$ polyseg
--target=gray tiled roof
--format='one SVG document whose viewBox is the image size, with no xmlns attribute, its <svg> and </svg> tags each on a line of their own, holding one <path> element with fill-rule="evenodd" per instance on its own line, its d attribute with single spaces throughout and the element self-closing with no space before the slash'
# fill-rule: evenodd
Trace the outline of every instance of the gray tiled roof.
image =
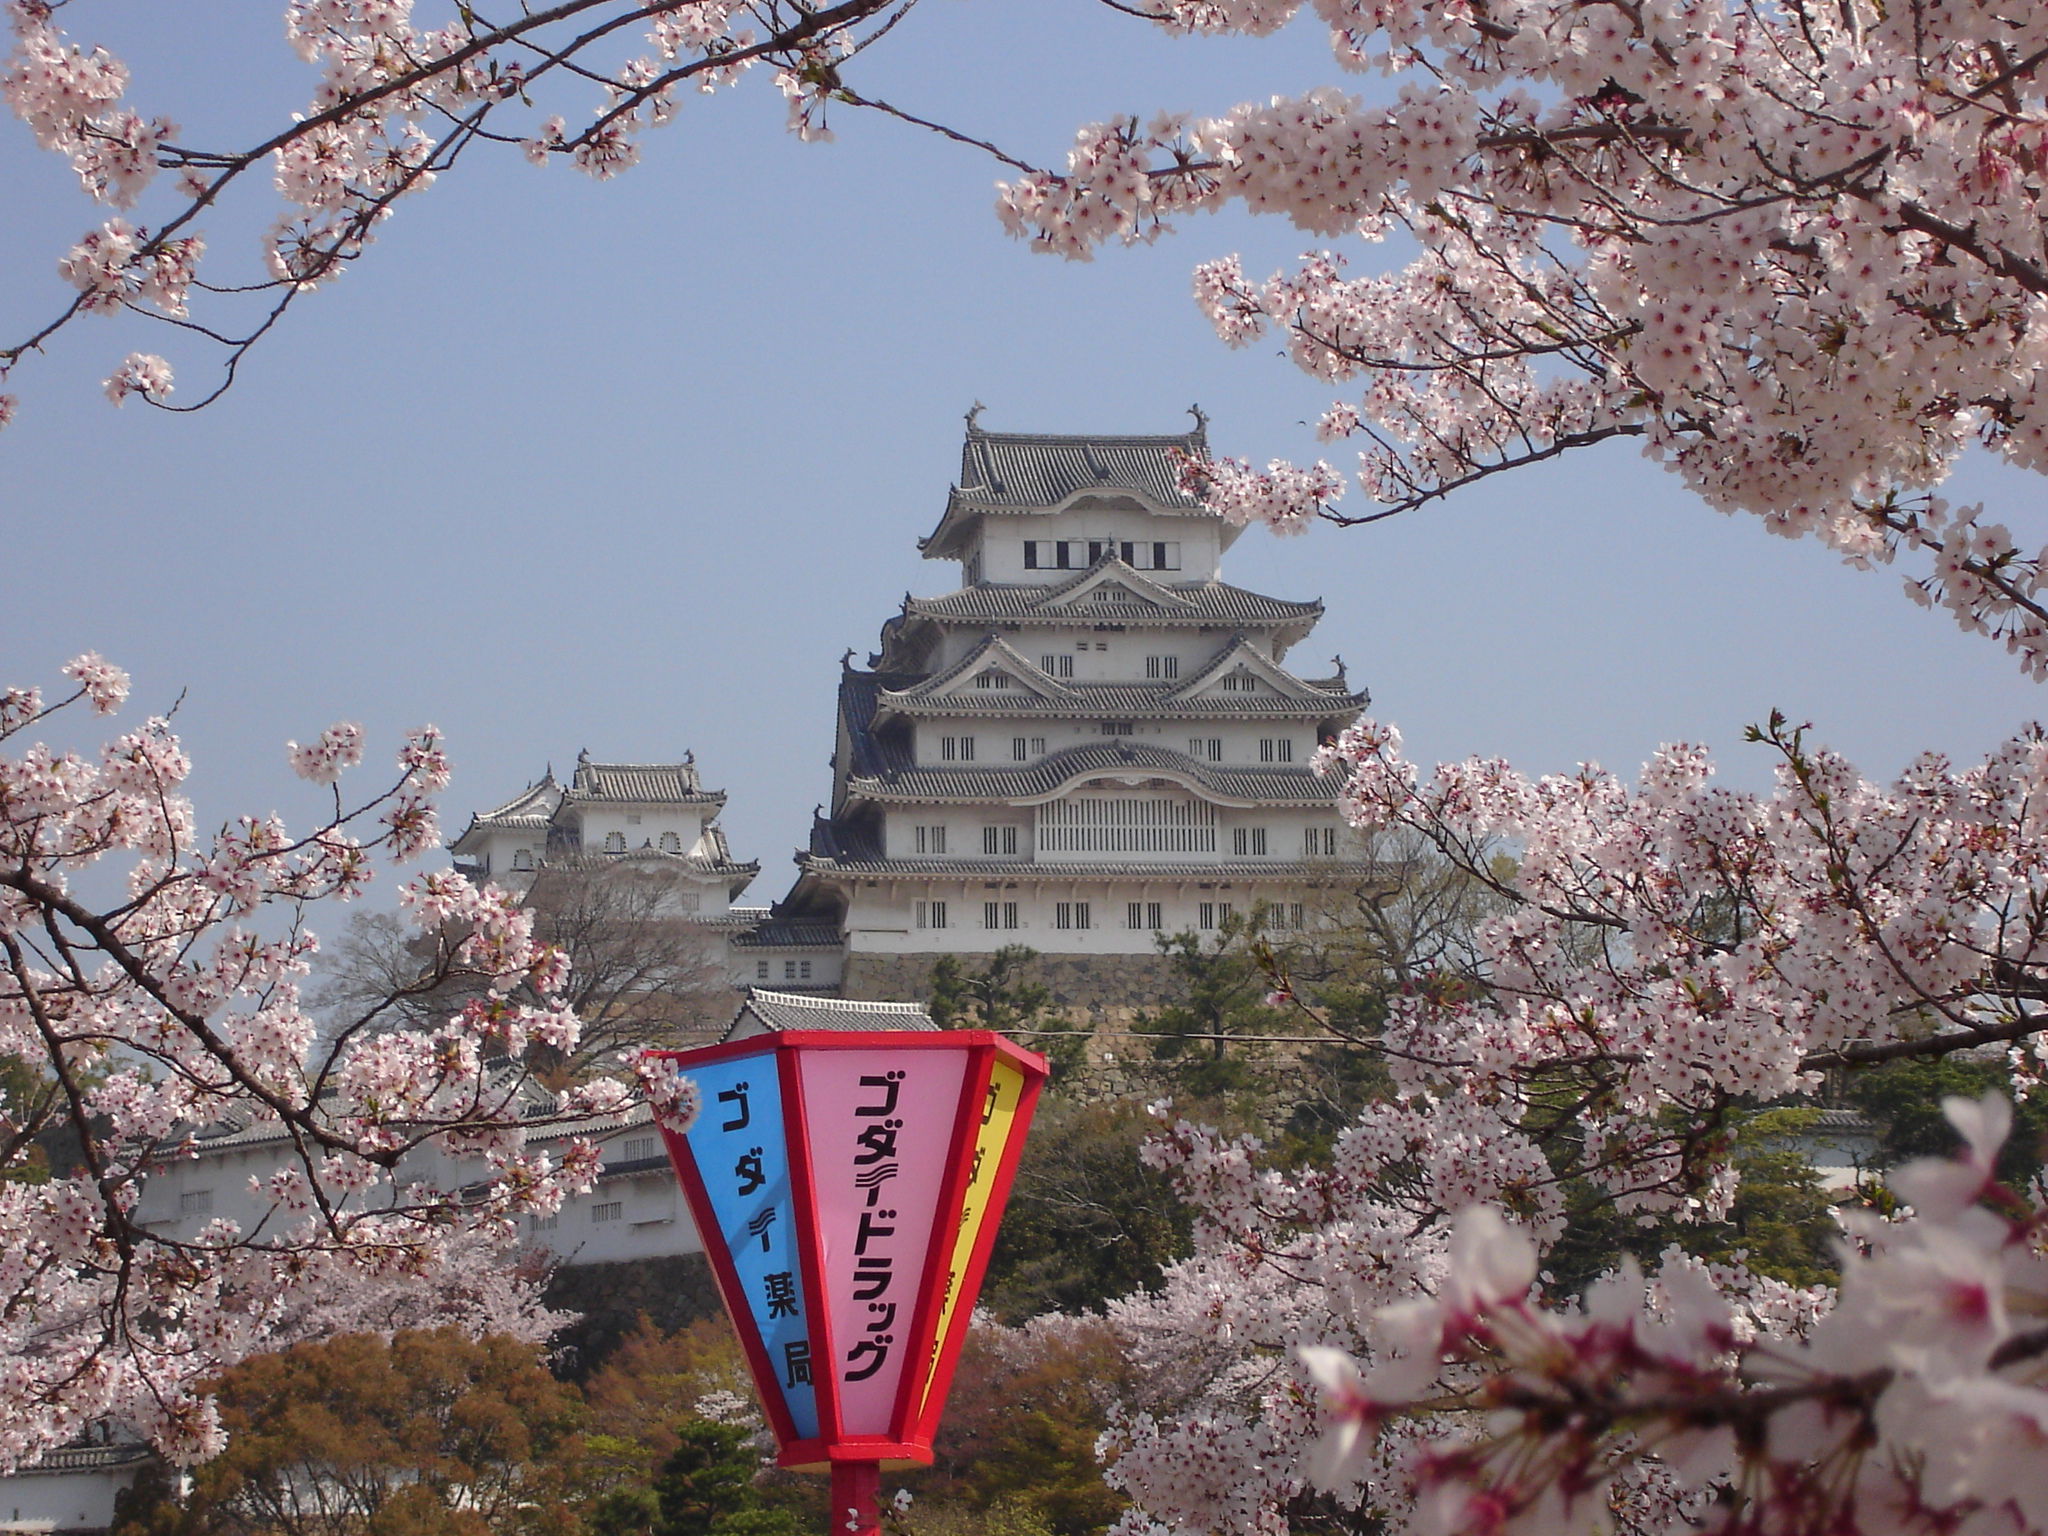
<svg viewBox="0 0 2048 1536">
<path fill-rule="evenodd" d="M 857 777 L 848 785 L 851 794 L 870 799 L 996 801 L 1049 795 L 1061 785 L 1086 772 L 1167 772 L 1190 779 L 1220 797 L 1254 803 L 1334 803 L 1341 787 L 1342 779 L 1321 777 L 1305 766 L 1232 768 L 1201 763 L 1183 753 L 1145 743 L 1108 742 L 1067 748 L 1025 767 L 979 769 L 898 767 L 871 777 Z"/>
<path fill-rule="evenodd" d="M 1094 616 L 1112 616 L 1120 622 L 1136 621 L 1164 626 L 1313 623 L 1324 612 L 1321 601 L 1299 602 L 1273 598 L 1219 581 L 1172 585 L 1165 589 L 1184 603 L 1167 608 L 1147 602 L 1090 602 L 1076 607 L 1048 607 L 1062 587 L 983 583 L 937 597 L 907 599 L 904 613 L 936 620 L 997 621 L 1070 625 Z"/>
<path fill-rule="evenodd" d="M 914 714 L 1004 716 L 1024 713 L 1110 719 L 1152 716 L 1193 721 L 1239 715 L 1310 719 L 1362 710 L 1369 701 L 1367 694 L 1329 693 L 1306 683 L 1299 694 L 1210 695 L 1194 700 L 1173 697 L 1179 684 L 1062 684 L 1063 697 L 1046 697 L 1024 689 L 970 690 L 939 696 L 920 689 L 881 693 L 876 708 Z"/>
<path fill-rule="evenodd" d="M 549 771 L 539 783 L 532 785 L 504 804 L 492 810 L 472 814 L 469 825 L 459 834 L 445 845 L 458 853 L 473 851 L 469 841 L 479 833 L 499 830 L 545 832 L 564 795 L 564 789 Z"/>
<path fill-rule="evenodd" d="M 12 1475 L 59 1474 L 105 1471 L 130 1466 L 151 1459 L 154 1453 L 149 1444 L 128 1441 L 120 1443 L 61 1447 L 44 1453 L 37 1461 L 17 1467 Z"/>
<path fill-rule="evenodd" d="M 808 870 L 856 875 L 865 878 L 955 876 L 968 881 L 1057 882 L 1080 878 L 1112 878 L 1122 881 L 1162 879 L 1289 881 L 1299 884 L 1348 886 L 1373 877 L 1383 867 L 1366 861 L 1273 859 L 1167 863 L 1121 861 L 1037 863 L 1022 859 L 867 859 L 811 853 L 798 855 L 798 866 Z"/>
<path fill-rule="evenodd" d="M 837 947 L 843 940 L 837 924 L 824 922 L 772 919 L 759 923 L 748 931 L 733 935 L 731 942 L 739 948 L 776 948 L 783 947 L 804 948 Z"/>
<path fill-rule="evenodd" d="M 935 1031 L 938 1027 L 921 1005 L 907 1003 L 869 1002 L 751 988 L 724 1038 L 737 1038 L 750 1019 L 760 1028 L 772 1031 L 805 1029 L 847 1031 L 886 1030 Z"/>
<path fill-rule="evenodd" d="M 724 803 L 723 793 L 702 791 L 696 766 L 690 762 L 658 764 L 600 763 L 579 759 L 566 800 L 572 803 L 617 802 L 639 804 L 675 804 Z"/>
<path fill-rule="evenodd" d="M 1181 456 L 1208 457 L 1205 433 L 1128 436 L 987 433 L 970 424 L 963 448 L 959 483 L 951 490 L 939 526 L 919 544 L 926 558 L 954 558 L 960 533 L 984 514 L 1028 514 L 1049 511 L 1080 493 L 1140 495 L 1177 516 L 1214 517 L 1199 502 L 1179 488 Z"/>
<path fill-rule="evenodd" d="M 971 426 L 963 445 L 958 494 L 990 507 L 1051 508 L 1080 490 L 1137 490 L 1163 505 L 1198 509 L 1199 503 L 1179 488 L 1180 454 L 1207 455 L 1204 433 L 1124 436 L 987 433 Z"/>
</svg>

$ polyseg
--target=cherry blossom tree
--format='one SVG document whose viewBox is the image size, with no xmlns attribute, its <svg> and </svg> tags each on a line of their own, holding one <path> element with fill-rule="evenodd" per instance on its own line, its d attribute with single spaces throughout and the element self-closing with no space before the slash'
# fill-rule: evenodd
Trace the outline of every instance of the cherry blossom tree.
<svg viewBox="0 0 2048 1536">
<path fill-rule="evenodd" d="M 204 835 L 182 790 L 190 766 L 165 718 L 148 719 L 88 756 L 28 739 L 29 731 L 76 731 L 81 713 L 113 714 L 129 688 L 125 674 L 90 654 L 65 668 L 76 688 L 50 703 L 35 688 L 0 691 L 0 1062 L 0 1338 L 0 1468 L 20 1464 L 98 1420 L 123 1420 L 183 1460 L 217 1449 L 221 1431 L 199 1379 L 262 1348 L 333 1332 L 442 1324 L 539 1337 L 551 1326 L 505 1253 L 520 1214 L 548 1211 L 595 1175 L 596 1150 L 573 1139 L 555 1156 L 527 1145 L 533 1131 L 624 1106 L 635 1090 L 613 1079 L 538 1098 L 525 1087 L 529 1046 L 573 1049 L 579 1022 L 558 999 L 568 976 L 560 951 L 533 941 L 530 918 L 510 896 L 443 870 L 417 875 L 403 889 L 404 906 L 438 943 L 439 970 L 469 982 L 461 1007 L 417 1029 L 385 1027 L 390 1000 L 369 1004 L 322 1039 L 298 992 L 316 946 L 309 913 L 361 893 L 379 860 L 409 865 L 439 841 L 432 801 L 449 768 L 432 729 L 407 736 L 388 786 L 350 808 L 339 785 L 363 757 L 362 732 L 343 724 L 288 752 L 296 772 L 331 795 L 331 811 L 307 832 L 251 816 Z M 149 1225 L 139 1213 L 144 1181 L 191 1152 L 197 1131 L 224 1122 L 276 1132 L 288 1151 L 255 1188 L 255 1219 Z M 669 1073 L 641 1085 L 668 1123 L 688 1123 L 693 1089 Z"/>
<path fill-rule="evenodd" d="M 1992 1164 L 2011 1120 L 2004 1097 L 1948 1105 L 1966 1150 L 1893 1172 L 1894 1206 L 1847 1214 L 1840 1290 L 1804 1290 L 1672 1250 L 1648 1280 L 1628 1262 L 1581 1298 L 1555 1294 L 1541 1256 L 1564 1233 L 1566 1184 L 1589 1180 L 1621 1211 L 1683 1219 L 1719 1216 L 1736 1193 L 1729 1132 L 1747 1107 L 1814 1096 L 1828 1074 L 1959 1052 L 2006 1053 L 2016 1092 L 2039 1086 L 2048 982 L 2048 737 L 2030 728 L 1966 771 L 1930 755 L 1881 787 L 1777 719 L 1756 734 L 1779 763 L 1774 794 L 1717 789 L 1699 749 L 1664 748 L 1633 788 L 1595 770 L 1533 781 L 1488 760 L 1418 772 L 1390 727 L 1363 721 L 1323 754 L 1356 821 L 1422 836 L 1508 903 L 1481 931 L 1488 986 L 1413 987 L 1398 999 L 1379 1041 L 1397 1090 L 1341 1137 L 1327 1166 L 1279 1171 L 1250 1142 L 1174 1122 L 1152 1148 L 1197 1207 L 1196 1256 L 1112 1313 L 1159 1380 L 1184 1379 L 1174 1411 L 1127 1415 L 1108 1438 L 1113 1480 L 1139 1503 L 1122 1530 L 1226 1530 L 1364 1529 L 1369 1516 L 1407 1530 L 2032 1531 L 2048 1517 L 2023 1446 L 2045 1423 L 2041 1193 L 1997 1186 Z"/>
<path fill-rule="evenodd" d="M 1394 101 L 1323 89 L 1203 117 L 1122 118 L 1084 128 L 1063 172 L 1031 172 L 1006 187 L 1000 209 L 1012 229 L 1054 251 L 1084 257 L 1105 242 L 1151 240 L 1188 214 L 1233 205 L 1286 218 L 1317 240 L 1390 244 L 1407 262 L 1377 275 L 1350 275 L 1345 251 L 1327 248 L 1263 282 L 1229 258 L 1198 269 L 1196 296 L 1224 341 L 1240 346 L 1277 331 L 1298 366 L 1347 392 L 1320 419 L 1322 439 L 1359 445 L 1354 478 L 1370 507 L 1344 510 L 1347 477 L 1330 464 L 1203 465 L 1198 479 L 1217 509 L 1288 532 L 1317 517 L 1356 524 L 1421 507 L 1485 479 L 1615 440 L 1634 439 L 1716 508 L 1760 515 L 1775 532 L 1822 537 L 1856 564 L 1903 563 L 1913 596 L 2006 643 L 2032 675 L 2048 675 L 2042 555 L 1998 524 L 1932 494 L 1973 440 L 2023 469 L 2048 469 L 2048 406 L 2041 351 L 2048 300 L 2044 212 L 2048 14 L 2029 0 L 1827 0 L 1315 0 L 1341 66 L 1402 78 Z M 1295 17 L 1302 0 L 1157 0 L 1129 7 L 1178 32 L 1265 34 Z"/>
<path fill-rule="evenodd" d="M 63 0 L 7 0 L 4 10 L 13 50 L 0 66 L 0 97 L 45 148 L 69 160 L 85 193 L 111 214 L 84 234 L 59 264 L 74 296 L 28 335 L 0 339 L 0 379 L 83 317 L 128 312 L 154 319 L 219 351 L 219 370 L 195 399 L 172 405 L 172 365 L 156 353 L 130 353 L 104 383 L 116 405 L 132 397 L 173 410 L 200 409 L 231 385 L 243 357 L 301 297 L 334 280 L 363 254 L 397 206 L 472 155 L 501 149 L 543 164 L 560 158 L 603 180 L 636 164 L 641 134 L 674 119 L 689 93 L 722 90 L 762 65 L 788 100 L 795 132 L 824 138 L 823 108 L 840 90 L 839 65 L 888 31 L 909 7 L 903 0 L 561 0 L 548 6 L 447 5 L 441 25 L 415 23 L 411 0 L 291 0 L 283 7 L 287 40 L 317 75 L 307 108 L 257 142 L 223 149 L 186 142 L 173 122 L 130 104 L 130 67 L 103 48 L 65 34 Z M 268 174 L 282 205 L 269 230 L 249 245 L 261 268 L 201 277 L 209 241 L 202 228 L 233 189 Z M 17 397 L 0 393 L 0 427 L 17 411 Z"/>
<path fill-rule="evenodd" d="M 1633 788 L 1599 771 L 1534 781 L 1487 760 L 1420 773 L 1387 725 L 1364 721 L 1322 756 L 1357 826 L 1423 838 L 1507 905 L 1481 928 L 1484 985 L 1410 987 L 1376 1042 L 1395 1079 L 1321 1167 L 1277 1168 L 1256 1143 L 1173 1121 L 1152 1149 L 1197 1209 L 1196 1255 L 1112 1314 L 1155 1384 L 1179 1382 L 1177 1402 L 1132 1407 L 1104 1440 L 1113 1482 L 1136 1501 L 1120 1532 L 1411 1530 L 2029 1531 L 2048 1518 L 2028 1453 L 2044 1429 L 2040 1194 L 1994 1183 L 2006 1101 L 1950 1102 L 1963 1155 L 1896 1170 L 1889 1207 L 1847 1218 L 1839 1289 L 1806 1291 L 1672 1249 L 1650 1278 L 1628 1264 L 1583 1296 L 1562 1295 L 1543 1269 L 1576 1182 L 1646 1220 L 1716 1218 L 1735 1196 L 1731 1130 L 1756 1106 L 1813 1100 L 1829 1074 L 1956 1052 L 2006 1057 L 2016 1093 L 2041 1080 L 2045 740 L 2031 727 L 1968 770 L 1929 756 L 1881 787 L 1777 719 L 1756 734 L 1779 763 L 1772 796 L 1718 790 L 1698 748 L 1664 748 Z M 1206 117 L 1127 118 L 1084 128 L 1063 172 L 1027 173 L 1002 191 L 1011 230 L 1068 257 L 1165 233 L 1185 214 L 1234 206 L 1398 253 L 1379 275 L 1352 275 L 1336 249 L 1262 282 L 1228 259 L 1198 269 L 1195 296 L 1228 343 L 1279 335 L 1297 366 L 1347 392 L 1321 418 L 1323 440 L 1358 444 L 1355 478 L 1328 464 L 1190 464 L 1187 483 L 1223 514 L 1286 532 L 1406 514 L 1486 479 L 1631 437 L 1713 506 L 1826 540 L 1857 565 L 1903 564 L 1909 592 L 2048 676 L 2043 557 L 1935 490 L 1971 444 L 2041 471 L 2047 16 L 2035 5 L 1713 0 L 1316 0 L 1341 65 L 1403 78 L 1393 101 L 1323 90 Z M 1177 32 L 1269 33 L 1305 8 L 1295 0 L 1164 0 L 1134 8 Z"/>
</svg>

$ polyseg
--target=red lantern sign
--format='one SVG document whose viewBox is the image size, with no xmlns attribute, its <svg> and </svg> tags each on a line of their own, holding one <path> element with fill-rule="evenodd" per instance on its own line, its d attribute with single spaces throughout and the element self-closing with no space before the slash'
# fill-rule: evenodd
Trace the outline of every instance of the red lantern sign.
<svg viewBox="0 0 2048 1536">
<path fill-rule="evenodd" d="M 878 1470 L 929 1464 L 938 1421 L 1046 1069 L 1043 1059 L 988 1031 L 915 1032 L 802 1030 L 770 1033 L 689 1052 L 657 1053 L 698 1083 L 703 1108 L 688 1133 L 663 1132 L 723 1297 L 747 1354 L 786 1467 L 833 1473 L 833 1530 L 873 1531 Z"/>
</svg>

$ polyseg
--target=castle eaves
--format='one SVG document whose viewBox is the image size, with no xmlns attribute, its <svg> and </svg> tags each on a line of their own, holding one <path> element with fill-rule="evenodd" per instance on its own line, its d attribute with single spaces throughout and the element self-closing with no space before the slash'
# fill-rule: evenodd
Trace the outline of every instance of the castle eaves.
<svg viewBox="0 0 2048 1536">
<path fill-rule="evenodd" d="M 971 586 L 943 596 L 910 599 L 903 608 L 907 614 L 939 621 L 993 621 L 1040 625 L 1069 625 L 1111 618 L 1118 622 L 1177 628 L 1221 624 L 1258 625 L 1314 624 L 1324 612 L 1321 601 L 1297 602 L 1269 597 L 1221 582 L 1205 582 L 1167 587 L 1184 605 L 1170 608 L 1137 601 L 1104 601 L 1081 610 L 1046 606 L 1059 587 L 988 584 Z"/>
<path fill-rule="evenodd" d="M 1103 743 L 1067 748 L 1024 768 L 982 769 L 902 767 L 881 775 L 850 780 L 848 796 L 876 801 L 923 802 L 1014 802 L 1046 798 L 1076 780 L 1092 776 L 1112 778 L 1170 775 L 1206 791 L 1211 798 L 1248 805 L 1326 805 L 1337 800 L 1342 780 L 1319 776 L 1307 767 L 1233 768 L 1204 764 L 1187 755 L 1147 743 Z"/>
</svg>

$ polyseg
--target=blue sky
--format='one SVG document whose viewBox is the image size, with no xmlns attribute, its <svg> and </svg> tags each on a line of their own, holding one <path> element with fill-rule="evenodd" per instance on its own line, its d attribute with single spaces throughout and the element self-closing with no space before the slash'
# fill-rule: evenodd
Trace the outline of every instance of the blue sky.
<svg viewBox="0 0 2048 1536">
<path fill-rule="evenodd" d="M 1200 219 L 1157 245 L 1063 264 L 1005 238 L 992 213 L 993 164 L 901 125 L 841 111 L 837 143 L 803 146 L 782 131 L 782 101 L 761 76 L 646 137 L 644 165 L 609 186 L 507 157 L 469 164 L 400 211 L 360 269 L 300 306 L 221 403 L 192 417 L 106 405 L 97 384 L 129 349 L 163 350 L 196 391 L 205 354 L 130 320 L 83 323 L 16 374 L 23 411 L 0 441 L 0 524 L 7 531 L 0 676 L 49 682 L 64 657 L 91 646 L 131 669 L 146 707 L 180 706 L 203 816 L 318 809 L 285 768 L 282 743 L 341 717 L 364 721 L 381 756 L 409 724 L 443 726 L 459 769 L 444 810 L 451 829 L 577 754 L 665 760 L 693 748 L 710 782 L 732 793 L 726 822 L 736 853 L 764 863 L 752 900 L 781 895 L 812 805 L 827 795 L 837 657 L 866 654 L 905 590 L 947 590 L 958 569 L 917 559 L 956 468 L 962 414 L 979 399 L 991 430 L 1178 431 L 1198 400 L 1220 450 L 1256 459 L 1316 452 L 1306 427 L 1326 397 L 1267 346 L 1233 354 L 1214 339 L 1188 297 L 1190 267 L 1233 249 L 1268 271 L 1314 243 L 1275 220 Z M 1739 734 L 1775 706 L 1884 776 L 1922 747 L 1975 756 L 2044 707 L 1999 650 L 1908 604 L 1895 574 L 1850 572 L 1825 551 L 1710 512 L 1625 447 L 1480 487 L 1449 507 L 1365 529 L 1241 539 L 1225 570 L 1240 585 L 1327 602 L 1330 617 L 1294 656 L 1309 671 L 1340 652 L 1423 759 L 1491 753 L 1543 772 L 1591 759 L 1630 773 L 1661 740 L 1706 741 L 1733 783 L 1761 785 L 1768 764 Z M 1205 111 L 1338 78 L 1312 26 L 1264 43 L 1167 39 L 1088 0 L 928 0 L 850 75 L 862 88 L 1052 162 L 1083 120 L 1166 107 Z M 274 127 L 310 90 L 268 0 L 203 11 L 133 0 L 76 0 L 66 24 L 128 57 L 137 107 L 179 119 L 189 142 L 226 147 Z M 100 216 L 12 120 L 0 124 L 0 335 L 17 337 L 64 302 L 55 261 Z M 2039 505 L 2039 482 L 1973 463 L 1953 489 L 2001 504 L 2023 539 Z M 210 230 L 219 259 L 246 263 L 266 217 L 250 208 Z"/>
</svg>

